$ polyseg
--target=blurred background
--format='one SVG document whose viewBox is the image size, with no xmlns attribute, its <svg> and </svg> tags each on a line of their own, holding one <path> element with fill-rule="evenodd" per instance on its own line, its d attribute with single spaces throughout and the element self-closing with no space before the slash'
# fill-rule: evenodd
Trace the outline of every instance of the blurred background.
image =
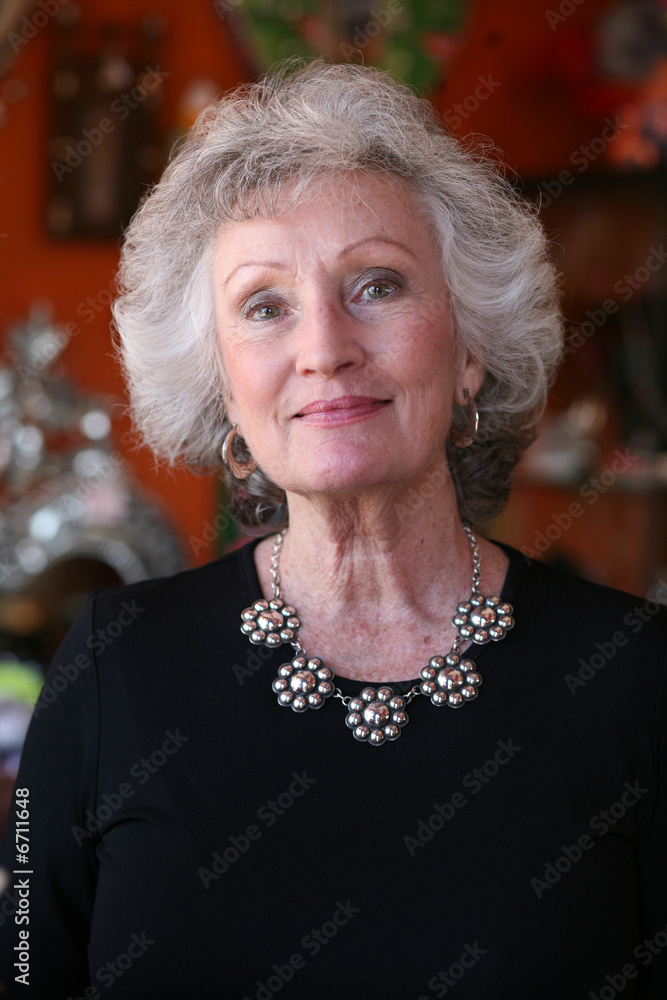
<svg viewBox="0 0 667 1000">
<path fill-rule="evenodd" d="M 150 455 L 134 446 L 122 380 L 111 351 L 110 314 L 120 237 L 146 186 L 157 179 L 175 144 L 210 100 L 290 54 L 375 63 L 416 87 L 434 103 L 455 135 L 491 138 L 519 189 L 540 208 L 562 276 L 568 340 L 565 361 L 552 391 L 540 438 L 523 459 L 508 508 L 486 533 L 538 557 L 600 582 L 664 601 L 667 590 L 667 288 L 667 2 L 655 0 L 374 0 L 113 0 L 4 0 L 0 13 L 0 320 L 3 356 L 0 365 L 0 759 L 9 789 L 28 720 L 45 668 L 91 589 L 165 574 L 208 561 L 238 542 L 218 477 L 157 470 Z"/>
</svg>

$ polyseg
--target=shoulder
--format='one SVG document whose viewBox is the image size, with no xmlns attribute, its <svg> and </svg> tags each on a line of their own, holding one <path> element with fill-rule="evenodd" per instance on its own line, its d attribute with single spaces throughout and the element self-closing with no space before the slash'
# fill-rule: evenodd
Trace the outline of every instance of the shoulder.
<svg viewBox="0 0 667 1000">
<path fill-rule="evenodd" d="M 510 558 L 508 599 L 514 606 L 517 637 L 521 636 L 533 649 L 538 650 L 542 662 L 566 664 L 571 672 L 588 677 L 613 660 L 615 670 L 628 670 L 632 675 L 634 683 L 649 682 L 659 685 L 667 660 L 667 608 L 661 601 L 667 599 L 667 583 L 660 581 L 656 590 L 657 602 L 586 580 L 575 575 L 529 558 L 510 546 L 503 546 Z"/>
<path fill-rule="evenodd" d="M 157 688 L 175 700 L 186 696 L 192 676 L 218 678 L 221 659 L 241 657 L 248 645 L 240 630 L 241 613 L 258 595 L 252 553 L 254 545 L 250 543 L 205 565 L 167 576 L 115 587 L 95 590 L 89 595 L 84 608 L 65 636 L 50 666 L 43 690 L 42 701 L 64 703 L 67 690 L 77 701 L 86 698 L 89 705 L 103 704 L 107 707 L 123 700 L 131 689 L 142 705 L 141 712 L 148 713 Z"/>
<path fill-rule="evenodd" d="M 661 732 L 667 739 L 667 608 L 644 598 L 582 579 L 575 575 L 524 557 L 519 551 L 503 545 L 510 558 L 509 585 L 502 593 L 513 607 L 514 626 L 507 638 L 482 656 L 482 673 L 486 680 L 485 665 L 493 666 L 498 679 L 497 701 L 504 718 L 516 718 L 516 732 L 537 722 L 550 753 L 558 753 L 568 780 L 575 781 L 573 765 L 589 775 L 592 761 L 596 772 L 619 775 L 613 768 L 622 760 L 630 778 L 636 776 L 639 757 L 647 767 L 653 767 L 667 750 L 658 745 Z M 576 749 L 584 750 L 590 759 L 583 762 Z"/>
<path fill-rule="evenodd" d="M 510 559 L 510 568 L 508 572 L 514 593 L 529 602 L 546 601 L 545 614 L 550 615 L 555 607 L 579 618 L 583 616 L 595 621 L 616 620 L 619 615 L 652 618 L 656 617 L 664 624 L 667 613 L 667 581 L 660 580 L 656 589 L 656 599 L 652 600 L 582 578 L 574 574 L 530 558 L 511 546 L 501 544 Z"/>
<path fill-rule="evenodd" d="M 635 663 L 650 652 L 654 663 L 663 664 L 667 650 L 667 608 L 661 601 L 667 601 L 667 583 L 661 580 L 655 591 L 656 601 L 593 582 L 525 556 L 518 550 L 503 544 L 503 548 L 510 558 L 510 566 L 503 594 L 514 607 L 517 624 L 516 631 L 541 647 L 543 656 L 549 657 L 550 653 L 588 658 L 595 653 L 604 655 L 608 661 L 619 652 L 618 661 L 630 658 Z"/>
<path fill-rule="evenodd" d="M 92 593 L 89 602 L 93 605 L 95 620 L 124 616 L 126 620 L 136 620 L 141 616 L 159 613 L 162 618 L 171 613 L 181 622 L 186 618 L 191 621 L 217 615 L 228 606 L 231 600 L 243 600 L 247 597 L 256 598 L 256 584 L 253 578 L 253 542 L 235 549 L 202 566 L 181 571 L 168 576 L 147 579 L 135 583 L 97 590 Z"/>
<path fill-rule="evenodd" d="M 63 672 L 71 674 L 92 673 L 84 668 L 94 663 L 107 672 L 120 666 L 147 671 L 161 671 L 167 662 L 191 663 L 195 649 L 211 648 L 213 641 L 221 648 L 229 648 L 238 642 L 240 612 L 258 596 L 252 553 L 254 545 L 250 543 L 207 564 L 171 575 L 93 591 L 89 596 L 83 609 L 66 634 L 54 658 L 49 673 L 55 676 Z"/>
</svg>

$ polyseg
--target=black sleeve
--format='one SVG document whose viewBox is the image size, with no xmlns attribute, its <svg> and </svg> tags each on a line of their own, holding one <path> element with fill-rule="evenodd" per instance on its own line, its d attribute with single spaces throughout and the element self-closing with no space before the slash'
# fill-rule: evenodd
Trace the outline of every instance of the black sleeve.
<svg viewBox="0 0 667 1000">
<path fill-rule="evenodd" d="M 634 950 L 630 961 L 641 973 L 643 988 L 642 996 L 650 1000 L 667 997 L 667 662 L 663 667 L 660 689 L 656 705 L 654 729 L 650 736 L 654 748 L 653 759 L 653 777 L 655 792 L 655 806 L 650 827 L 637 855 L 640 899 L 641 941 Z"/>
<path fill-rule="evenodd" d="M 9 883 L 0 900 L 0 979 L 10 997 L 56 1000 L 81 996 L 89 983 L 87 952 L 97 872 L 96 841 L 84 824 L 95 808 L 99 714 L 96 666 L 92 650 L 95 598 L 93 594 L 64 639 L 49 670 L 30 723 L 20 763 L 7 829 L 0 853 L 0 865 L 7 871 Z M 17 799 L 27 799 L 28 828 L 16 818 Z M 28 844 L 27 863 L 18 861 L 18 844 Z M 27 976 L 18 979 L 28 965 Z"/>
</svg>

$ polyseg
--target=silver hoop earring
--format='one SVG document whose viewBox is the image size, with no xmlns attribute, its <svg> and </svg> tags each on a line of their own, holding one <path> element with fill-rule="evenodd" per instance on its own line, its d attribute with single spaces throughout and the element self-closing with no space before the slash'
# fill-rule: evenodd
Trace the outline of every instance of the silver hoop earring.
<svg viewBox="0 0 667 1000">
<path fill-rule="evenodd" d="M 475 440 L 477 435 L 479 424 L 479 413 L 473 397 L 472 398 L 467 387 L 463 391 L 469 410 L 469 419 L 467 427 L 463 430 L 459 430 L 452 425 L 450 428 L 450 437 L 454 445 L 460 448 L 468 448 Z"/>
<path fill-rule="evenodd" d="M 230 474 L 236 478 L 242 480 L 248 478 L 257 468 L 257 462 L 251 457 L 247 462 L 240 462 L 235 458 L 233 453 L 234 441 L 237 436 L 241 438 L 235 423 L 224 439 L 221 450 L 221 454 L 222 460 Z"/>
</svg>

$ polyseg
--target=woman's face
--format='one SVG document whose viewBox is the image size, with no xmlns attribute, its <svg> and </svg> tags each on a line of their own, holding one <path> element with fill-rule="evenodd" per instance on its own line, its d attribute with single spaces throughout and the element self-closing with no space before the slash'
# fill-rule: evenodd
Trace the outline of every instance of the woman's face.
<svg viewBox="0 0 667 1000">
<path fill-rule="evenodd" d="M 302 494 L 343 494 L 413 479 L 425 471 L 437 455 L 442 459 L 454 401 L 464 403 L 463 388 L 478 391 L 482 369 L 455 344 L 449 303 L 434 237 L 411 192 L 401 181 L 366 173 L 325 180 L 317 194 L 289 213 L 226 225 L 219 234 L 214 267 L 216 324 L 230 391 L 228 409 L 256 460 L 271 479 L 287 491 Z"/>
</svg>

